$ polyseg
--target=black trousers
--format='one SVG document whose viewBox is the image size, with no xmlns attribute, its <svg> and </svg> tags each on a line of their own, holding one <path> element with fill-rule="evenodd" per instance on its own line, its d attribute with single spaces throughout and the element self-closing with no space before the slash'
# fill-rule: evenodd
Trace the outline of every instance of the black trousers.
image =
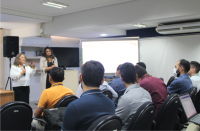
<svg viewBox="0 0 200 131">
<path fill-rule="evenodd" d="M 51 83 L 49 81 L 49 73 L 47 73 L 46 85 L 46 89 L 50 88 L 51 87 Z"/>
<path fill-rule="evenodd" d="M 15 98 L 15 101 L 21 101 L 25 102 L 29 104 L 29 100 L 30 88 L 29 86 L 20 86 L 18 87 L 13 87 L 14 94 Z"/>
</svg>

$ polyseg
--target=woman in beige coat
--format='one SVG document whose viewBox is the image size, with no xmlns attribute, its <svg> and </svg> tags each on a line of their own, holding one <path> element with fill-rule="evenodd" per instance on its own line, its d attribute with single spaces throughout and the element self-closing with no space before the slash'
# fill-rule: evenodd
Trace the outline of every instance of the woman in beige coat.
<svg viewBox="0 0 200 131">
<path fill-rule="evenodd" d="M 48 78 L 49 78 L 49 74 L 52 68 L 54 67 L 58 67 L 58 63 L 57 59 L 54 54 L 52 49 L 49 47 L 45 47 L 44 51 L 43 56 L 40 60 L 40 70 L 42 71 L 41 75 L 41 79 L 40 84 L 41 93 L 44 92 L 42 91 L 51 87 L 51 85 Z"/>
</svg>

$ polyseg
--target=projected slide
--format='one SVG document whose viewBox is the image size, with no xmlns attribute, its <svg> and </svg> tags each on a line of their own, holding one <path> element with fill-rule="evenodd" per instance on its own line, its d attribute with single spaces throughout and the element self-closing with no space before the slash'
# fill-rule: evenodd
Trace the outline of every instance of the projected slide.
<svg viewBox="0 0 200 131">
<path fill-rule="evenodd" d="M 90 60 L 94 60 L 98 61 L 102 63 L 105 69 L 105 73 L 115 73 L 116 71 L 117 66 L 120 64 L 127 62 L 133 63 L 135 65 L 138 61 L 138 40 L 125 40 L 121 41 L 119 40 L 117 41 L 94 41 L 82 42 L 82 64 Z"/>
</svg>

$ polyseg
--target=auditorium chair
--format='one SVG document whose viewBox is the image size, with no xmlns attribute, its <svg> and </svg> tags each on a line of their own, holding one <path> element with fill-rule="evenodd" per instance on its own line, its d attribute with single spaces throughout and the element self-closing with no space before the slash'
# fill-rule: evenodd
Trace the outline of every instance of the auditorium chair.
<svg viewBox="0 0 200 131">
<path fill-rule="evenodd" d="M 155 119 L 156 125 L 154 129 L 155 130 L 172 130 L 174 129 L 177 118 L 177 114 L 180 106 L 180 100 L 178 94 L 173 94 L 168 97 L 167 98 L 163 103 Z"/>
<path fill-rule="evenodd" d="M 133 117 L 131 116 L 128 117 L 132 117 L 132 118 L 129 123 L 128 126 L 127 130 L 133 131 L 134 130 L 151 130 L 152 122 L 153 124 L 153 119 L 155 114 L 156 108 L 155 104 L 152 102 L 146 102 L 140 106 L 136 112 Z"/>
<path fill-rule="evenodd" d="M 195 102 L 197 91 L 197 87 L 192 87 L 189 91 L 188 93 L 190 96 L 193 102 L 194 105 L 195 103 Z"/>
<path fill-rule="evenodd" d="M 196 95 L 195 103 L 194 103 L 197 113 L 200 113 L 200 91 L 198 91 L 198 93 Z"/>
<path fill-rule="evenodd" d="M 40 121 L 46 124 L 44 120 L 36 118 L 32 118 L 33 112 L 32 113 L 32 109 L 26 102 L 18 101 L 14 101 L 5 104 L 0 107 L 1 125 L 1 130 L 31 130 L 31 125 L 32 119 L 35 119 Z"/>
<path fill-rule="evenodd" d="M 161 76 L 159 79 L 161 79 L 164 83 L 164 80 Z"/>
<path fill-rule="evenodd" d="M 96 119 L 90 126 L 87 130 L 88 131 L 121 131 L 122 126 L 122 122 L 120 118 L 121 117 L 119 117 L 115 115 L 105 115 L 103 116 L 102 116 Z"/>
<path fill-rule="evenodd" d="M 171 76 L 167 83 L 166 87 L 167 87 L 175 80 L 175 76 Z"/>
<path fill-rule="evenodd" d="M 61 107 L 67 107 L 69 104 L 70 103 L 75 100 L 79 98 L 78 97 L 74 95 L 67 95 L 69 96 L 65 96 L 58 101 L 55 105 L 54 108 Z"/>
<path fill-rule="evenodd" d="M 69 104 L 71 102 L 79 98 L 74 95 L 67 95 L 69 96 L 65 96 L 58 101 L 55 105 L 54 108 L 63 107 L 67 107 Z M 49 131 L 50 129 L 50 128 L 47 122 L 43 119 L 37 118 L 32 118 L 39 121 L 45 125 L 45 130 L 43 131 Z M 32 129 L 32 131 L 35 131 L 35 129 Z"/>
<path fill-rule="evenodd" d="M 112 100 L 113 96 L 111 91 L 105 90 L 107 91 L 102 91 L 102 93 Z"/>
</svg>

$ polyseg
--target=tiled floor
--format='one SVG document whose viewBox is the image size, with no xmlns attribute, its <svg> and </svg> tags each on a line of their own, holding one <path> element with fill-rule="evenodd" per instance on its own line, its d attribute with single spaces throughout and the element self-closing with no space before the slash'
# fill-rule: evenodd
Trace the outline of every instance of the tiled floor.
<svg viewBox="0 0 200 131">
<path fill-rule="evenodd" d="M 29 104 L 31 107 L 33 111 L 33 116 L 34 118 L 34 113 L 37 107 L 38 106 L 34 104 L 38 102 L 39 101 L 32 101 L 30 102 L 29 103 Z"/>
</svg>

